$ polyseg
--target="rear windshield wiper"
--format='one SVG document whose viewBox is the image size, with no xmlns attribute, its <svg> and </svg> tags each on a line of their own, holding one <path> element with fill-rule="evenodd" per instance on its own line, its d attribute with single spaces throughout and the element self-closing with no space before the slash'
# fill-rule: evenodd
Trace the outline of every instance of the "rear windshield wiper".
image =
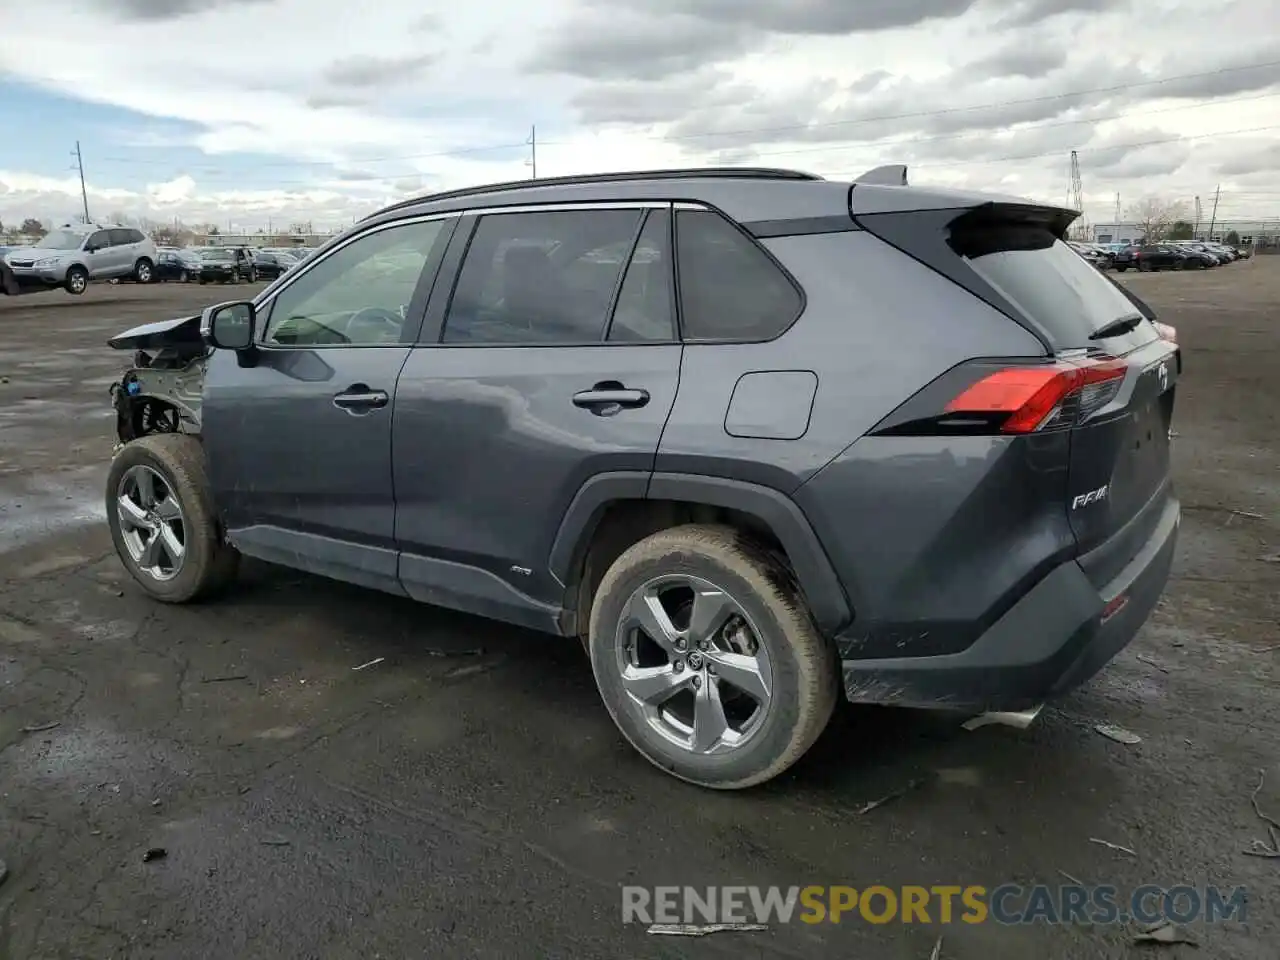
<svg viewBox="0 0 1280 960">
<path fill-rule="evenodd" d="M 1132 330 L 1141 323 L 1144 318 L 1141 314 L 1136 314 L 1118 318 L 1105 324 L 1090 335 L 1089 339 L 1098 340 L 1121 335 Z"/>
</svg>

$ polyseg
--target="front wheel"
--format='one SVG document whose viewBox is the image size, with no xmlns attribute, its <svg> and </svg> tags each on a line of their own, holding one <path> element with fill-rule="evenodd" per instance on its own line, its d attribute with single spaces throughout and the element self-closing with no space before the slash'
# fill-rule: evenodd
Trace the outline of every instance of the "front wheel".
<svg viewBox="0 0 1280 960">
<path fill-rule="evenodd" d="M 79 266 L 73 266 L 68 270 L 64 283 L 65 288 L 67 292 L 73 295 L 81 295 L 86 291 L 88 283 L 89 277 L 87 270 L 83 267 Z"/>
<path fill-rule="evenodd" d="M 687 525 L 656 533 L 626 550 L 607 571 L 593 600 L 588 641 L 594 675 L 605 705 L 623 735 L 651 763 L 685 781 L 713 789 L 740 789 L 768 781 L 794 764 L 818 738 L 831 716 L 838 694 L 838 664 L 834 651 L 819 633 L 792 584 L 795 578 L 766 549 L 746 544 L 739 532 L 727 527 Z"/>
<path fill-rule="evenodd" d="M 195 437 L 178 433 L 150 435 L 130 442 L 118 451 L 109 470 L 106 489 L 106 511 L 115 550 L 132 578 L 153 598 L 168 603 L 184 603 L 217 593 L 234 579 L 240 555 L 222 539 L 205 470 L 203 448 Z"/>
<path fill-rule="evenodd" d="M 184 270 L 179 273 L 179 282 L 184 283 L 188 283 L 190 279 L 188 272 Z"/>
<path fill-rule="evenodd" d="M 1117 272 L 1122 273 L 1127 271 L 1128 267 L 1126 264 L 1116 264 L 1115 268 Z"/>
<path fill-rule="evenodd" d="M 152 282 L 154 277 L 154 273 L 153 266 L 149 260 L 144 258 L 138 260 L 134 269 L 134 279 L 141 284 L 148 284 Z"/>
</svg>

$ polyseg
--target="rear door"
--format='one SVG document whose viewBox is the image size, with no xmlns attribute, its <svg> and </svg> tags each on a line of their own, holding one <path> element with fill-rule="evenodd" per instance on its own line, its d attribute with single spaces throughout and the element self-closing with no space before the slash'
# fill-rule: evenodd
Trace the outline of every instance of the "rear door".
<svg viewBox="0 0 1280 960">
<path fill-rule="evenodd" d="M 547 629 L 564 592 L 549 570 L 550 548 L 562 517 L 584 482 L 605 471 L 635 474 L 642 494 L 678 385 L 681 353 L 674 322 L 670 211 L 666 203 L 524 209 L 465 218 L 458 230 L 447 261 L 464 256 L 453 288 L 439 284 L 423 328 L 423 341 L 412 351 L 398 382 L 393 437 L 397 540 L 402 551 L 400 575 L 407 592 L 419 598 Z"/>
<path fill-rule="evenodd" d="M 986 222 L 968 248 L 968 264 L 1049 338 L 1053 351 L 1061 362 L 1090 364 L 1091 379 L 1054 414 L 1056 424 L 1071 428 L 1067 504 L 1070 524 L 1083 555 L 1097 550 L 1086 568 L 1098 586 L 1111 581 L 1151 535 L 1172 495 L 1169 452 L 1172 415 L 1180 362 L 1177 346 L 1162 336 L 1145 304 L 1128 296 L 1078 257 L 1047 229 L 1015 220 L 1003 224 Z M 964 251 L 966 239 L 961 231 L 952 235 Z"/>
</svg>

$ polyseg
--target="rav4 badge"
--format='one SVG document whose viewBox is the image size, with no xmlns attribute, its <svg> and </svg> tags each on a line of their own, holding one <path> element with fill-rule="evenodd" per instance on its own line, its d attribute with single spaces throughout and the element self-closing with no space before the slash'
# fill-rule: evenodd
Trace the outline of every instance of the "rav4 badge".
<svg viewBox="0 0 1280 960">
<path fill-rule="evenodd" d="M 1109 484 L 1089 492 L 1076 496 L 1072 502 L 1072 510 L 1100 502 L 1106 498 L 1109 490 Z"/>
</svg>

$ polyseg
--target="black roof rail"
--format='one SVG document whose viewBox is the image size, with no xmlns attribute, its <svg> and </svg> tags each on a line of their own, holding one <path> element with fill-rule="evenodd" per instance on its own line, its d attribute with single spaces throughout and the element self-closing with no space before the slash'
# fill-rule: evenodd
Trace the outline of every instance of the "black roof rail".
<svg viewBox="0 0 1280 960">
<path fill-rule="evenodd" d="M 481 185 L 415 197 L 389 205 L 362 219 L 367 220 L 385 213 L 425 203 L 529 188 L 567 186 L 630 181 L 695 178 L 724 178 L 809 181 L 824 180 L 821 176 L 805 172 L 779 168 L 749 167 L 702 167 L 613 172 L 532 179 Z"/>
</svg>

